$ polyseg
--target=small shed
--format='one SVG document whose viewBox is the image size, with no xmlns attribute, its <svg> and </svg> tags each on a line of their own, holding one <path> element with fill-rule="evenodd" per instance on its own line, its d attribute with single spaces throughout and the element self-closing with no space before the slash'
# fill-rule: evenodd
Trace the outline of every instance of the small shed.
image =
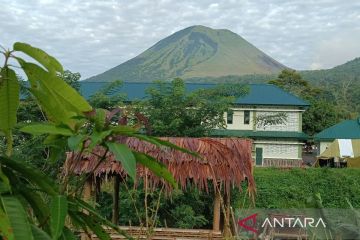
<svg viewBox="0 0 360 240">
<path fill-rule="evenodd" d="M 168 141 L 178 146 L 197 153 L 201 156 L 201 158 L 173 149 L 166 147 L 159 147 L 153 144 L 131 137 L 120 140 L 121 142 L 127 144 L 132 150 L 145 153 L 151 156 L 166 165 L 182 189 L 186 189 L 189 184 L 207 192 L 210 180 L 215 188 L 213 230 L 218 232 L 220 228 L 220 222 L 221 202 L 223 202 L 226 210 L 225 228 L 230 226 L 230 188 L 235 187 L 241 189 L 241 184 L 245 181 L 247 182 L 250 196 L 254 196 L 255 192 L 255 184 L 253 176 L 253 166 L 251 153 L 252 145 L 252 140 L 235 138 L 194 138 L 168 137 L 159 139 Z M 90 153 L 87 153 L 80 156 L 80 161 L 74 160 L 79 158 L 78 154 L 73 152 L 68 152 L 65 164 L 65 171 L 69 174 L 86 174 L 93 173 L 93 177 L 114 177 L 114 181 L 118 181 L 116 176 L 127 176 L 121 165 L 114 157 L 111 153 L 107 153 L 105 161 L 99 162 L 101 155 L 105 153 L 105 149 L 99 146 Z M 168 193 L 171 193 L 171 186 L 150 172 L 145 170 L 144 167 L 138 164 L 137 169 L 137 178 L 144 178 L 146 175 L 151 186 L 160 186 L 164 184 Z M 118 195 L 119 182 L 115 182 L 114 194 L 115 200 Z M 86 193 L 90 195 L 93 183 L 88 181 Z M 220 185 L 224 190 L 224 197 L 221 196 Z M 115 212 L 119 206 L 114 205 Z"/>
<path fill-rule="evenodd" d="M 350 120 L 345 120 L 322 131 L 314 136 L 314 139 L 318 146 L 318 150 L 317 154 L 319 155 L 324 152 L 327 148 L 334 140 L 339 139 L 360 139 L 360 116 L 358 119 Z"/>
</svg>

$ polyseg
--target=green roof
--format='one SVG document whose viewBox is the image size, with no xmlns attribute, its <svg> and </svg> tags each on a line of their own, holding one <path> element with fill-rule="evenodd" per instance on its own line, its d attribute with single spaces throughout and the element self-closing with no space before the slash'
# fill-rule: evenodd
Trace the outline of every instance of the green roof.
<svg viewBox="0 0 360 240">
<path fill-rule="evenodd" d="M 249 84 L 249 90 L 248 94 L 235 100 L 235 104 L 244 105 L 267 105 L 290 106 L 306 107 L 310 105 L 303 100 L 289 93 L 274 85 L 268 84 Z M 113 93 L 117 92 L 121 92 L 127 94 L 127 101 L 131 101 L 145 99 L 147 98 L 146 89 L 150 87 L 156 87 L 157 85 L 150 83 L 128 82 L 124 82 L 123 85 L 115 89 Z M 100 90 L 109 83 L 105 82 L 89 82 L 80 82 L 80 91 L 82 95 L 86 98 L 88 98 L 95 93 Z M 189 92 L 199 89 L 204 89 L 211 88 L 216 86 L 216 84 L 206 83 L 186 83 L 186 90 Z"/>
<path fill-rule="evenodd" d="M 346 120 L 326 129 L 319 133 L 314 136 L 315 141 L 332 141 L 336 139 L 360 139 L 360 119 L 356 119 L 358 120 Z"/>
<path fill-rule="evenodd" d="M 246 137 L 254 139 L 269 139 L 276 138 L 291 139 L 304 140 L 308 139 L 308 137 L 305 133 L 301 132 L 285 131 L 264 131 L 242 130 L 220 129 L 217 129 L 212 131 L 211 135 L 213 136 L 240 137 Z"/>
</svg>

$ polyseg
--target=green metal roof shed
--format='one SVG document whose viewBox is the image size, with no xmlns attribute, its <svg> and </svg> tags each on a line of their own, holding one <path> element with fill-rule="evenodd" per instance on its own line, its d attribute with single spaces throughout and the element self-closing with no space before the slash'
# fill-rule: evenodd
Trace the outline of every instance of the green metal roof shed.
<svg viewBox="0 0 360 240">
<path fill-rule="evenodd" d="M 336 139 L 360 139 L 360 118 L 359 118 L 355 120 L 346 120 L 326 129 L 319 133 L 314 136 L 315 141 L 332 141 Z"/>
</svg>

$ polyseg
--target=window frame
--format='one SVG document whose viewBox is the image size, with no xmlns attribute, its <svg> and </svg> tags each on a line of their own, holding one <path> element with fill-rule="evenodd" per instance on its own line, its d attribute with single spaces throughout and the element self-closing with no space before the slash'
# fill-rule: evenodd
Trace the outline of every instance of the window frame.
<svg viewBox="0 0 360 240">
<path fill-rule="evenodd" d="M 250 110 L 244 110 L 244 118 L 243 119 L 244 125 L 249 125 L 250 123 Z"/>
<path fill-rule="evenodd" d="M 232 120 L 234 120 L 233 117 L 234 112 L 232 111 L 228 111 L 227 114 L 226 123 L 231 125 L 231 123 L 232 125 L 234 121 Z M 231 115 L 231 120 L 230 118 Z"/>
</svg>

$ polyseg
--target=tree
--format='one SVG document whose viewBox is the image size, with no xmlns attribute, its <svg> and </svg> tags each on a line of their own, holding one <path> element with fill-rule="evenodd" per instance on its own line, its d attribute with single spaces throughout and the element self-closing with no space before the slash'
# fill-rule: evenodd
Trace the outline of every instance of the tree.
<svg viewBox="0 0 360 240">
<path fill-rule="evenodd" d="M 284 69 L 279 75 L 277 79 L 268 82 L 277 86 L 309 102 L 310 106 L 303 115 L 303 119 L 302 123 L 304 132 L 310 135 L 317 133 L 335 124 L 339 121 L 339 115 L 334 102 L 329 101 L 327 93 L 321 89 L 311 86 L 308 81 L 304 80 L 301 75 L 294 70 Z"/>
<path fill-rule="evenodd" d="M 69 70 L 65 70 L 64 72 L 59 74 L 59 77 L 62 79 L 71 86 L 78 91 L 80 91 L 80 83 L 79 81 L 81 77 L 81 74 L 77 72 L 74 73 Z"/>
<path fill-rule="evenodd" d="M 93 107 L 107 109 L 111 109 L 117 106 L 123 105 L 123 101 L 126 99 L 126 95 L 120 92 L 119 90 L 121 89 L 123 82 L 119 80 L 118 80 L 108 83 L 101 89 L 90 97 L 89 102 Z"/>
<path fill-rule="evenodd" d="M 326 101 L 321 99 L 319 100 L 313 98 L 308 100 L 311 105 L 305 112 L 303 115 L 303 131 L 311 136 L 315 134 L 320 132 L 325 129 L 336 124 L 339 120 L 338 115 L 336 112 L 336 107 Z"/>
<path fill-rule="evenodd" d="M 268 83 L 275 85 L 299 97 L 306 98 L 310 97 L 314 97 L 321 93 L 321 90 L 317 88 L 312 87 L 309 83 L 308 81 L 304 80 L 300 74 L 294 70 L 286 69 L 279 74 L 277 79 L 269 81 Z"/>
<path fill-rule="evenodd" d="M 140 104 L 140 111 L 144 113 L 149 118 L 152 134 L 156 136 L 179 136 L 200 137 L 209 135 L 210 131 L 216 128 L 222 128 L 225 126 L 224 113 L 228 111 L 236 98 L 246 94 L 248 88 L 243 85 L 234 84 L 220 85 L 213 88 L 196 90 L 190 93 L 186 91 L 186 87 L 184 81 L 180 79 L 174 79 L 171 83 L 161 82 L 156 82 L 154 87 L 147 89 L 149 99 Z"/>
</svg>

